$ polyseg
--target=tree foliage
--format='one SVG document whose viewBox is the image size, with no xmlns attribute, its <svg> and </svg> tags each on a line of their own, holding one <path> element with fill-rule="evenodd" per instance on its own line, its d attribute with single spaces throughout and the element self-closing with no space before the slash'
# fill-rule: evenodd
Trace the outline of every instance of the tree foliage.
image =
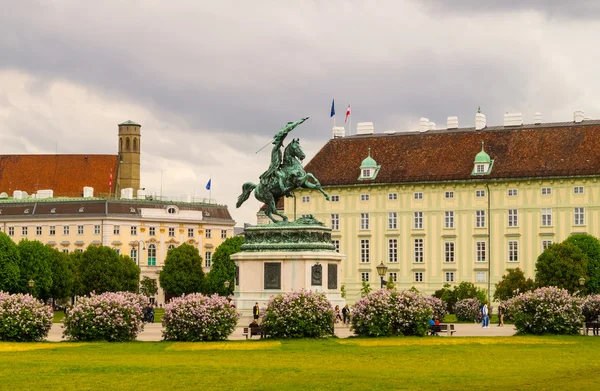
<svg viewBox="0 0 600 391">
<path fill-rule="evenodd" d="M 600 240 L 593 236 L 588 234 L 576 234 L 568 237 L 563 243 L 569 243 L 579 248 L 587 257 L 587 275 L 585 287 L 588 294 L 595 294 L 600 293 Z"/>
<path fill-rule="evenodd" d="M 243 237 L 239 236 L 235 236 L 225 240 L 215 251 L 213 256 L 211 269 L 206 277 L 204 285 L 204 293 L 210 295 L 216 293 L 222 296 L 227 296 L 233 293 L 235 286 L 235 262 L 230 259 L 231 255 L 240 251 L 243 243 Z M 225 280 L 230 282 L 229 288 L 225 288 L 224 284 Z"/>
<path fill-rule="evenodd" d="M 361 291 L 361 297 L 365 297 L 369 295 L 371 293 L 372 289 L 368 281 L 363 280 L 362 283 L 360 293 Z"/>
<path fill-rule="evenodd" d="M 20 275 L 19 264 L 19 253 L 15 244 L 4 232 L 0 232 L 0 291 L 3 291 L 12 293 L 16 293 L 18 288 Z"/>
<path fill-rule="evenodd" d="M 561 243 L 550 245 L 538 258 L 536 264 L 536 284 L 541 287 L 553 286 L 565 289 L 571 293 L 581 290 L 579 283 L 579 277 L 586 277 L 587 269 L 587 257 L 579 248 L 570 243 Z"/>
<path fill-rule="evenodd" d="M 70 259 L 68 255 L 59 251 L 56 249 L 50 249 L 50 267 L 52 274 L 52 286 L 50 290 L 50 296 L 54 299 L 61 299 L 69 297 L 73 295 L 74 277 Z"/>
<path fill-rule="evenodd" d="M 69 267 L 73 276 L 73 285 L 71 294 L 73 297 L 85 295 L 85 288 L 82 281 L 81 277 L 80 268 L 83 258 L 83 252 L 73 252 L 68 254 L 69 263 Z"/>
<path fill-rule="evenodd" d="M 134 293 L 138 293 L 139 289 L 140 275 L 140 268 L 135 263 L 132 258 L 127 255 L 121 255 L 121 260 L 123 264 L 123 283 L 121 291 L 125 291 Z"/>
<path fill-rule="evenodd" d="M 531 278 L 526 279 L 524 273 L 519 267 L 508 271 L 508 274 L 504 275 L 500 281 L 496 285 L 496 289 L 494 293 L 494 300 L 501 301 L 507 300 L 515 296 L 519 293 L 524 293 L 535 289 L 535 283 Z"/>
<path fill-rule="evenodd" d="M 456 302 L 467 299 L 475 298 L 482 302 L 487 302 L 487 296 L 486 298 L 487 290 L 478 288 L 472 283 L 464 281 L 459 284 L 452 287 L 450 284 L 444 284 L 442 289 L 436 291 L 432 296 L 439 298 L 446 303 L 448 312 L 453 313 Z"/>
<path fill-rule="evenodd" d="M 202 268 L 202 259 L 198 251 L 194 246 L 187 244 L 183 244 L 178 247 L 174 248 L 169 251 L 165 260 L 165 265 L 160 273 L 159 282 L 164 291 L 170 295 L 175 296 L 179 296 L 192 293 L 201 292 L 204 278 L 204 274 Z"/>
<path fill-rule="evenodd" d="M 122 259 L 116 251 L 111 248 L 104 246 L 90 246 L 83 254 L 79 270 L 83 294 L 88 294 L 92 292 L 99 294 L 106 292 L 115 292 L 124 291 L 132 288 L 132 280 L 137 272 L 137 278 L 139 278 L 139 267 L 133 265 L 138 270 L 134 270 L 129 263 L 133 263 L 132 259 L 126 260 Z M 134 291 L 136 291 L 138 282 L 136 280 Z"/>
<path fill-rule="evenodd" d="M 151 297 L 157 294 L 158 290 L 158 287 L 156 279 L 150 278 L 146 276 L 145 276 L 141 279 L 140 284 L 140 289 L 139 289 L 141 294 L 147 297 Z"/>
<path fill-rule="evenodd" d="M 17 246 L 19 254 L 19 267 L 20 273 L 18 289 L 19 293 L 31 293 L 34 297 L 45 299 L 50 298 L 50 292 L 52 285 L 52 273 L 50 267 L 50 248 L 45 246 L 40 241 L 31 241 L 24 239 L 19 242 Z M 29 280 L 34 280 L 34 285 L 32 289 L 28 285 Z"/>
</svg>

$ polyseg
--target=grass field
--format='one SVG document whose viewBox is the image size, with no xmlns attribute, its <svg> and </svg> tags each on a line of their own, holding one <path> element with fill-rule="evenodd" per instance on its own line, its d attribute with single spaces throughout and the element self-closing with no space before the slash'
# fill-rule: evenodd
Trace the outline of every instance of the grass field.
<svg viewBox="0 0 600 391">
<path fill-rule="evenodd" d="M 597 389 L 600 379 L 600 338 L 573 336 L 574 337 L 420 338 L 343 339 L 280 341 L 231 341 L 215 343 L 168 343 L 164 342 L 107 343 L 40 343 L 34 344 L 0 343 L 0 390 L 265 390 L 393 390 L 397 389 L 444 390 L 486 389 L 511 390 L 560 390 Z"/>
</svg>

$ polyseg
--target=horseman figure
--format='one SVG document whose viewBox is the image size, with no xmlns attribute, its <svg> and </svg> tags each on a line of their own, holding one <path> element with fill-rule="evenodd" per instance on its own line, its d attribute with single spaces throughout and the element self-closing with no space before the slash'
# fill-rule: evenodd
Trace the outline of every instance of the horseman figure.
<svg viewBox="0 0 600 391">
<path fill-rule="evenodd" d="M 287 222 L 288 218 L 276 210 L 276 204 L 282 196 L 294 197 L 293 190 L 297 188 L 317 188 L 329 201 L 329 195 L 322 189 L 318 180 L 311 174 L 305 172 L 301 163 L 305 157 L 297 138 L 288 144 L 282 156 L 281 148 L 286 137 L 293 129 L 307 120 L 309 118 L 303 118 L 299 121 L 287 123 L 275 136 L 272 143 L 271 162 L 269 167 L 260 177 L 259 185 L 249 182 L 244 183 L 242 192 L 235 207 L 239 207 L 246 201 L 253 190 L 257 199 L 268 205 L 265 213 L 274 223 L 278 222 L 271 214 L 276 214 L 282 218 L 283 222 Z"/>
</svg>

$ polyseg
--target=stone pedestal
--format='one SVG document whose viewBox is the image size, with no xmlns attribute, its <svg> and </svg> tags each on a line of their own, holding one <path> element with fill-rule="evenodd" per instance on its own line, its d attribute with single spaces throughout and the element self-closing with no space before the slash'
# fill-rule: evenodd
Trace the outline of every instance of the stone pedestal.
<svg viewBox="0 0 600 391">
<path fill-rule="evenodd" d="M 334 307 L 338 305 L 342 308 L 346 301 L 341 297 L 342 261 L 345 256 L 336 252 L 331 240 L 331 230 L 311 218 L 303 218 L 293 223 L 282 225 L 277 224 L 249 227 L 245 233 L 245 241 L 241 251 L 231 257 L 236 263 L 236 276 L 234 296 L 234 305 L 246 315 L 250 315 L 253 306 L 258 302 L 260 308 L 264 309 L 270 296 L 303 289 L 318 292 L 324 292 Z"/>
</svg>

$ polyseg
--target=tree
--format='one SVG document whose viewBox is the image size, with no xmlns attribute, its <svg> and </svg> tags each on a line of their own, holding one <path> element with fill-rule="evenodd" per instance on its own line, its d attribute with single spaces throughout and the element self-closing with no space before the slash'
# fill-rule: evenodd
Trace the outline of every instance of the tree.
<svg viewBox="0 0 600 391">
<path fill-rule="evenodd" d="M 50 297 L 52 297 L 54 305 L 56 299 L 61 299 L 69 297 L 73 294 L 74 278 L 72 269 L 70 263 L 70 259 L 67 254 L 61 252 L 55 249 L 50 249 L 50 267 L 52 274 L 52 285 L 50 291 Z"/>
<path fill-rule="evenodd" d="M 586 277 L 587 267 L 587 257 L 579 248 L 569 243 L 551 244 L 538 258 L 536 264 L 536 273 L 535 280 L 537 285 L 541 287 L 552 286 L 563 288 L 573 293 L 581 289 L 579 282 L 579 278 Z"/>
<path fill-rule="evenodd" d="M 18 291 L 22 293 L 29 293 L 38 298 L 47 299 L 51 296 L 50 292 L 52 285 L 52 272 L 50 266 L 50 248 L 37 241 L 31 241 L 24 239 L 19 242 L 17 246 L 19 254 L 19 267 L 20 273 Z M 28 284 L 30 280 L 34 280 L 34 285 L 31 289 Z"/>
<path fill-rule="evenodd" d="M 79 270 L 80 274 L 81 282 L 83 286 L 82 292 L 87 295 L 92 292 L 99 294 L 106 292 L 115 292 L 123 290 L 126 286 L 125 279 L 125 264 L 115 250 L 106 246 L 89 246 L 83 254 Z"/>
<path fill-rule="evenodd" d="M 4 232 L 0 232 L 0 291 L 15 293 L 19 285 L 20 272 L 19 267 L 20 260 L 19 259 L 19 253 L 15 244 Z"/>
<path fill-rule="evenodd" d="M 121 255 L 120 257 L 123 264 L 123 274 L 122 291 L 127 291 L 135 293 L 138 293 L 139 289 L 140 275 L 141 270 L 135 263 L 132 258 L 126 255 Z"/>
<path fill-rule="evenodd" d="M 362 282 L 361 291 L 361 297 L 365 297 L 369 295 L 370 294 L 372 289 L 368 281 L 363 280 Z"/>
<path fill-rule="evenodd" d="M 496 288 L 494 294 L 494 300 L 504 301 L 513 297 L 519 293 L 523 293 L 535 289 L 535 282 L 531 279 L 526 279 L 524 273 L 519 267 L 508 271 L 508 274 L 504 275 L 500 281 L 496 284 Z"/>
<path fill-rule="evenodd" d="M 82 282 L 80 270 L 81 265 L 83 258 L 83 252 L 73 252 L 68 254 L 69 263 L 69 267 L 73 276 L 73 285 L 71 294 L 73 298 L 73 304 L 75 296 L 80 296 L 85 295 L 85 288 Z"/>
<path fill-rule="evenodd" d="M 446 303 L 448 312 L 453 313 L 456 302 L 465 299 L 476 298 L 482 303 L 487 301 L 486 290 L 477 288 L 473 283 L 464 281 L 453 287 L 449 284 L 444 284 L 442 289 L 434 292 L 433 296 L 441 299 Z"/>
<path fill-rule="evenodd" d="M 156 279 L 153 279 L 146 276 L 144 276 L 141 281 L 140 284 L 140 293 L 147 297 L 151 297 L 157 294 L 158 290 L 158 287 Z"/>
<path fill-rule="evenodd" d="M 563 243 L 569 243 L 579 248 L 587 257 L 587 277 L 585 286 L 588 294 L 595 294 L 600 293 L 600 240 L 593 236 L 588 234 L 576 234 L 568 237 Z"/>
<path fill-rule="evenodd" d="M 209 294 L 217 293 L 222 296 L 227 296 L 233 293 L 235 286 L 235 262 L 230 259 L 231 255 L 240 251 L 244 240 L 242 236 L 235 236 L 225 240 L 215 251 L 212 260 L 212 265 L 211 269 L 207 275 L 204 284 L 204 293 Z M 230 284 L 229 287 L 225 289 L 224 282 L 229 280 Z"/>
<path fill-rule="evenodd" d="M 160 285 L 167 294 L 174 296 L 179 296 L 190 293 L 201 292 L 204 278 L 204 274 L 202 268 L 202 259 L 198 251 L 194 246 L 187 244 L 183 244 L 178 247 L 171 249 L 167 254 L 164 267 L 160 273 L 159 280 Z"/>
</svg>

